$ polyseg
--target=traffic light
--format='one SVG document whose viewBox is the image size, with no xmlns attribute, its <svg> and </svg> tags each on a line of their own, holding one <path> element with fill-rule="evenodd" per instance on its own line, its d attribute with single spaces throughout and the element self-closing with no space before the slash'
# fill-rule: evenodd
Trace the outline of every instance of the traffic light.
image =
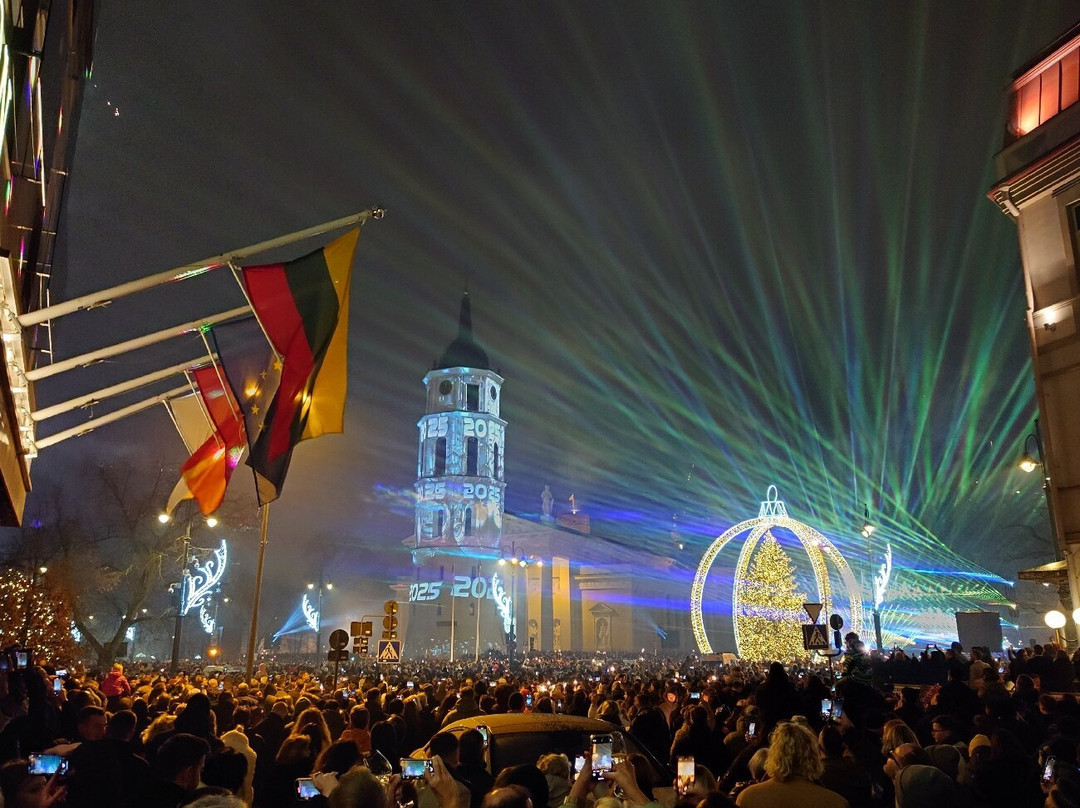
<svg viewBox="0 0 1080 808">
<path fill-rule="evenodd" d="M 391 640 L 396 639 L 397 635 L 398 619 L 395 615 L 388 615 L 383 618 L 382 624 L 383 626 L 382 639 L 387 640 Z"/>
<path fill-rule="evenodd" d="M 384 605 L 384 611 L 386 615 L 383 619 L 383 625 L 382 640 L 395 640 L 397 636 L 398 619 L 396 616 L 399 610 L 399 605 L 397 601 L 393 600 L 388 600 Z"/>
</svg>

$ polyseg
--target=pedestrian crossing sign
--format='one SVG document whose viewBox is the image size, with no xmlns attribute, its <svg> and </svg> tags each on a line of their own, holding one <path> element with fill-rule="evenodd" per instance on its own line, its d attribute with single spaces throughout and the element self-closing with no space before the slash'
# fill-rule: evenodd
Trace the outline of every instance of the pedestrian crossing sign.
<svg viewBox="0 0 1080 808">
<path fill-rule="evenodd" d="M 378 663 L 399 663 L 401 660 L 401 642 L 396 640 L 380 640 L 378 644 L 377 659 Z"/>
<path fill-rule="evenodd" d="M 825 650 L 829 648 L 829 644 L 824 627 L 816 624 L 803 624 L 801 627 L 803 632 L 804 644 L 804 649 L 809 651 L 814 650 Z"/>
</svg>

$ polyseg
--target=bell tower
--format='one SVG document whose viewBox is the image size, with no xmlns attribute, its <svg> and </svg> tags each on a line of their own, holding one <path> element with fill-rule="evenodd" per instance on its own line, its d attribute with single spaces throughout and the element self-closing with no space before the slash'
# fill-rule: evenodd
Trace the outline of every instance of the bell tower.
<svg viewBox="0 0 1080 808">
<path fill-rule="evenodd" d="M 505 422 L 499 417 L 502 377 L 491 369 L 487 354 L 473 337 L 470 300 L 467 290 L 461 300 L 458 335 L 423 379 L 427 392 L 426 414 L 419 420 L 418 455 L 414 536 L 416 547 L 499 547 L 503 519 Z"/>
</svg>

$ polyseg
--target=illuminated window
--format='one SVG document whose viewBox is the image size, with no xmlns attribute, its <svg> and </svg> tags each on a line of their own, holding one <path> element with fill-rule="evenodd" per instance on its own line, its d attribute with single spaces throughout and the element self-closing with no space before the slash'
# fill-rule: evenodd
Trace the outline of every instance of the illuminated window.
<svg viewBox="0 0 1080 808">
<path fill-rule="evenodd" d="M 495 479 L 501 479 L 501 474 L 499 450 L 499 443 L 492 443 L 492 474 Z"/>
<path fill-rule="evenodd" d="M 468 384 L 466 387 L 466 397 L 467 395 L 466 408 L 470 412 L 475 412 L 479 411 L 479 394 L 480 390 L 479 385 L 473 384 Z"/>
<path fill-rule="evenodd" d="M 464 514 L 464 536 L 473 536 L 473 515 L 471 507 L 466 507 Z"/>
<path fill-rule="evenodd" d="M 1079 100 L 1080 92 L 1080 49 L 1075 48 L 1062 56 L 1035 75 L 1026 77 L 1022 84 L 1014 85 L 1011 98 L 1012 111 L 1009 127 L 1009 140 L 1024 136 Z"/>
<path fill-rule="evenodd" d="M 476 476 L 478 464 L 478 439 L 475 437 L 469 437 L 467 439 L 466 476 Z"/>
<path fill-rule="evenodd" d="M 446 470 L 446 461 L 447 445 L 446 438 L 437 438 L 435 446 L 435 453 L 434 474 L 437 476 L 444 475 Z"/>
</svg>

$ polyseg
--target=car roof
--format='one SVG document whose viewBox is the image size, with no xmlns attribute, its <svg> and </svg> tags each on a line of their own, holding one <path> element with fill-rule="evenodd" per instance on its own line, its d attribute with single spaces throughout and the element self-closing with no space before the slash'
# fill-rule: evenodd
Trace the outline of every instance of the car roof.
<svg viewBox="0 0 1080 808">
<path fill-rule="evenodd" d="M 479 715 L 458 720 L 442 728 L 442 731 L 473 728 L 484 725 L 495 735 L 528 732 L 553 732 L 573 730 L 598 733 L 625 732 L 621 727 L 602 720 L 573 715 L 542 713 L 506 713 L 502 714 Z"/>
</svg>

